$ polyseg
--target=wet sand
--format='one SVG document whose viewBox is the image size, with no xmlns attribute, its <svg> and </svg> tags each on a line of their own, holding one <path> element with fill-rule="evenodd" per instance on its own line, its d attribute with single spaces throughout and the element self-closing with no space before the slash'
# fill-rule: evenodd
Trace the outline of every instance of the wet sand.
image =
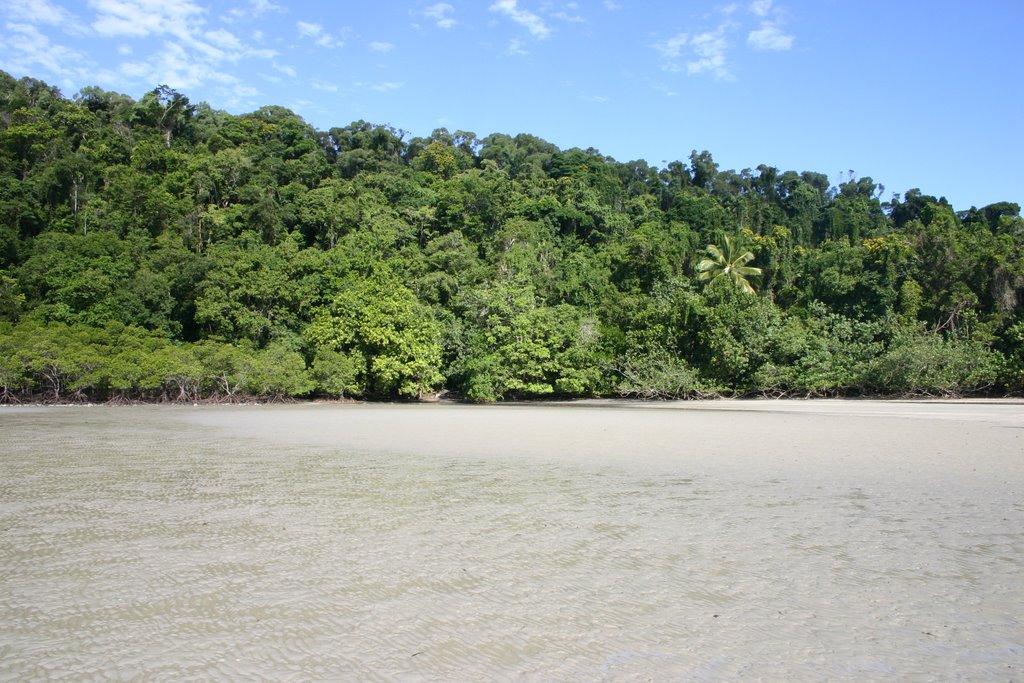
<svg viewBox="0 0 1024 683">
<path fill-rule="evenodd" d="M 210 407 L 0 408 L 0 679 L 505 680 L 1022 680 L 1024 635 L 1024 403 L 1007 402 L 737 401 L 627 404 L 601 401 L 556 405 L 328 405 Z"/>
</svg>

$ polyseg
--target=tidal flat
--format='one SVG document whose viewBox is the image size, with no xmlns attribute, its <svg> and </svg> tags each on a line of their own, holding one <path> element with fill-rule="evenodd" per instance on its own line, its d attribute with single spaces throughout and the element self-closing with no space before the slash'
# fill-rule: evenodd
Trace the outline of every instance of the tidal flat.
<svg viewBox="0 0 1024 683">
<path fill-rule="evenodd" d="M 538 680 L 791 680 L 1024 681 L 1024 402 L 731 401 L 654 403 L 595 401 L 562 405 L 346 404 L 251 406 L 0 407 L 0 680 Z"/>
</svg>

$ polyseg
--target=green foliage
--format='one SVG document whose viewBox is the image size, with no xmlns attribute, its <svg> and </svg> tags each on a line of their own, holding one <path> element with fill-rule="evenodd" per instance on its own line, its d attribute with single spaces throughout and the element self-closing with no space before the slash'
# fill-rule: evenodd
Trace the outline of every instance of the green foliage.
<svg viewBox="0 0 1024 683">
<path fill-rule="evenodd" d="M 700 312 L 697 348 L 692 358 L 705 370 L 706 376 L 723 389 L 755 390 L 759 388 L 754 380 L 760 368 L 787 351 L 787 334 L 790 330 L 784 323 L 783 313 L 769 300 L 748 295 L 739 288 L 721 287 L 712 292 L 705 308 Z"/>
<path fill-rule="evenodd" d="M 654 169 L 641 159 L 620 163 L 591 148 L 562 150 L 535 136 L 436 131 L 424 138 L 362 121 L 318 132 L 287 108 L 270 106 L 236 117 L 161 85 L 136 99 L 90 86 L 69 100 L 42 81 L 0 74 L 0 400 L 235 400 L 309 397 L 420 398 L 444 391 L 476 402 L 528 397 L 620 394 L 653 397 L 699 396 L 709 393 L 792 395 L 1024 392 L 1024 223 L 1017 202 L 999 202 L 957 213 L 945 200 L 913 190 L 882 204 L 883 187 L 852 172 L 835 186 L 822 173 L 782 170 L 766 164 L 738 171 L 721 169 L 706 150 Z"/>
<path fill-rule="evenodd" d="M 569 304 L 547 306 L 540 304 L 530 286 L 508 282 L 492 287 L 480 288 L 468 294 L 463 301 L 470 327 L 467 355 L 461 374 L 461 388 L 469 399 L 476 401 L 492 401 L 505 397 L 535 397 L 555 394 L 586 395 L 595 391 L 602 381 L 599 352 L 601 340 L 597 322 Z"/>
<path fill-rule="evenodd" d="M 440 328 L 424 305 L 393 274 L 383 271 L 353 283 L 337 295 L 331 303 L 319 310 L 304 333 L 317 352 L 318 376 L 340 395 L 354 372 L 358 386 L 352 393 L 376 396 L 401 396 L 419 398 L 438 389 L 443 380 L 440 370 L 441 353 Z M 340 365 L 335 368 L 329 368 L 333 358 Z"/>
<path fill-rule="evenodd" d="M 304 358 L 297 352 L 280 343 L 276 343 L 254 354 L 252 373 L 247 388 L 252 394 L 277 399 L 306 395 L 313 391 L 316 386 L 315 381 L 307 370 Z"/>
<path fill-rule="evenodd" d="M 997 382 L 1000 372 L 1000 358 L 994 351 L 982 344 L 964 339 L 950 339 L 935 333 L 900 336 L 885 352 L 871 361 L 866 370 L 866 384 L 871 387 L 911 394 L 954 396 L 991 389 Z"/>
<path fill-rule="evenodd" d="M 867 390 L 865 374 L 869 363 L 882 352 L 884 346 L 882 324 L 878 322 L 864 322 L 833 312 L 820 302 L 813 302 L 803 316 L 788 315 L 779 331 L 778 348 L 770 360 L 757 369 L 754 381 L 758 391 L 775 395 L 834 395 L 861 392 Z"/>
<path fill-rule="evenodd" d="M 1004 361 L 1005 365 L 1001 378 L 1006 387 L 1010 390 L 1016 392 L 1024 391 L 1024 320 L 1018 320 L 1008 327 L 1003 336 L 1003 346 L 1005 350 Z"/>
</svg>

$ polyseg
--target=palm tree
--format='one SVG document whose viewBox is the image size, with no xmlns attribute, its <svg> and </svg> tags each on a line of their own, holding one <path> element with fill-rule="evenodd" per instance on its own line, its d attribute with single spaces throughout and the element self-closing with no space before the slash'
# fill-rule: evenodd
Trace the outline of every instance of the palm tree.
<svg viewBox="0 0 1024 683">
<path fill-rule="evenodd" d="M 728 235 L 723 235 L 724 243 L 722 247 L 714 244 L 707 245 L 706 250 L 708 256 L 699 262 L 697 268 L 699 280 L 714 284 L 715 282 L 727 280 L 744 292 L 750 294 L 754 294 L 755 290 L 748 278 L 755 278 L 760 276 L 763 271 L 759 268 L 745 265 L 755 258 L 753 252 L 745 249 L 738 239 L 732 238 Z"/>
</svg>

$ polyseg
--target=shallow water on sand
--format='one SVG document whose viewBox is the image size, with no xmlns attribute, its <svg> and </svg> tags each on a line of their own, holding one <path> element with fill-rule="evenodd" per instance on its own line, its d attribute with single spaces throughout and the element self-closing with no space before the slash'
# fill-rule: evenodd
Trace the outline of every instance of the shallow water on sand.
<svg viewBox="0 0 1024 683">
<path fill-rule="evenodd" d="M 1024 484 L 1019 427 L 1007 422 L 712 411 L 438 406 L 304 406 L 275 408 L 5 408 L 0 413 L 0 679 L 496 680 L 1021 680 L 1024 649 Z"/>
</svg>

